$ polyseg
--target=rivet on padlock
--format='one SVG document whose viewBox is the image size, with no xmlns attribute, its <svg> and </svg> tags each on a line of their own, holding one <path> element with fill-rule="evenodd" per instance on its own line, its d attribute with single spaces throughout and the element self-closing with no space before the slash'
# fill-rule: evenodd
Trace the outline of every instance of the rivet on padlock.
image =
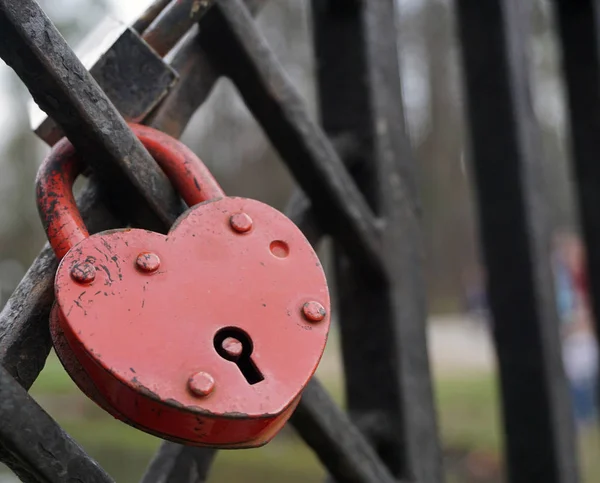
<svg viewBox="0 0 600 483">
<path fill-rule="evenodd" d="M 330 302 L 325 276 L 315 252 L 298 228 L 280 212 L 255 200 L 227 197 L 201 161 L 179 141 L 151 128 L 132 124 L 132 129 L 159 164 L 190 207 L 166 235 L 138 229 L 114 230 L 89 236 L 76 207 L 71 188 L 82 166 L 68 140 L 59 141 L 39 170 L 37 184 L 38 207 L 49 240 L 60 262 L 55 279 L 56 302 L 51 313 L 50 325 L 54 347 L 67 372 L 85 394 L 112 415 L 141 430 L 177 442 L 226 448 L 257 447 L 269 441 L 285 424 L 298 403 L 302 390 L 315 371 L 324 349 L 330 322 Z"/>
</svg>

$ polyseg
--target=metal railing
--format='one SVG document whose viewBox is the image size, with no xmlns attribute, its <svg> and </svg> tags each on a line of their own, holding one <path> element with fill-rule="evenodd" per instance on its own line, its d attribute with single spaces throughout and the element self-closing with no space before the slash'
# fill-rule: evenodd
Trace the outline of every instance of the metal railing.
<svg viewBox="0 0 600 483">
<path fill-rule="evenodd" d="M 444 480 L 425 333 L 426 314 L 420 207 L 415 178 L 416 167 L 406 132 L 398 64 L 394 0 L 311 0 L 321 125 L 311 121 L 300 95 L 293 87 L 252 18 L 265 1 L 204 0 L 190 21 L 176 6 L 195 2 L 159 1 L 133 26 L 164 55 L 195 22 L 202 27 L 179 48 L 170 63 L 181 79 L 144 122 L 178 137 L 219 76 L 228 76 L 303 190 L 293 196 L 287 213 L 314 244 L 326 233 L 334 239 L 348 416 L 337 407 L 316 378 L 308 386 L 290 423 L 317 455 L 333 479 L 340 482 L 387 482 L 436 483 Z M 562 366 L 548 252 L 544 195 L 535 182 L 541 158 L 537 125 L 531 104 L 528 68 L 523 46 L 527 28 L 521 0 L 455 0 L 461 46 L 474 173 L 500 377 L 508 480 L 512 483 L 568 483 L 578 481 L 573 424 Z M 0 56 L 16 71 L 42 109 L 57 123 L 92 168 L 93 177 L 77 201 L 91 233 L 128 223 L 164 232 L 181 212 L 181 203 L 162 172 L 34 0 L 0 0 Z M 112 481 L 26 393 L 40 372 L 51 346 L 48 324 L 57 261 L 47 245 L 38 256 L 0 315 L 0 457 L 24 482 Z M 595 311 L 600 310 L 600 116 L 600 46 L 597 4 L 591 0 L 555 0 L 567 83 L 575 167 Z M 207 475 L 216 451 L 163 443 L 143 478 L 143 483 L 184 481 L 187 474 Z"/>
</svg>

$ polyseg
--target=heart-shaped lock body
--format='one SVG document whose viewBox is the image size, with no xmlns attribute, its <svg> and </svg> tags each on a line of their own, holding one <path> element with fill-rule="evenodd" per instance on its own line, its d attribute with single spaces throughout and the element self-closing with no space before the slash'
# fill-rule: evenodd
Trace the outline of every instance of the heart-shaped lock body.
<svg viewBox="0 0 600 483">
<path fill-rule="evenodd" d="M 51 315 L 51 330 L 55 349 L 68 372 L 84 393 L 111 414 L 140 429 L 166 439 L 191 444 L 226 448 L 259 446 L 269 441 L 288 419 L 298 403 L 302 389 L 313 374 L 323 353 L 329 327 L 329 296 L 324 273 L 315 252 L 299 229 L 280 212 L 258 201 L 223 196 L 192 206 L 178 220 L 167 235 L 138 229 L 116 230 L 81 238 L 74 246 L 60 245 L 57 254 L 69 247 L 60 263 L 55 280 L 56 303 Z M 169 170 L 145 137 L 157 138 L 172 151 L 174 142 L 188 163 L 200 163 L 187 148 L 164 134 L 145 127 L 133 126 L 136 133 L 169 174 Z M 48 234 L 57 232 L 59 219 L 45 217 Z"/>
</svg>

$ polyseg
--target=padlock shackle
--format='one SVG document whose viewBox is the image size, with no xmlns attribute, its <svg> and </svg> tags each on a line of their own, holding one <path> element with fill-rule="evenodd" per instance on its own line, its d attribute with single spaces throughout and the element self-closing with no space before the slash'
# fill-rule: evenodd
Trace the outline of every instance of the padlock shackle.
<svg viewBox="0 0 600 483">
<path fill-rule="evenodd" d="M 72 189 L 75 181 L 83 169 L 82 161 L 67 138 L 63 138 L 55 145 L 38 170 L 36 181 L 37 207 L 50 243 L 59 261 L 73 246 L 90 236 L 76 204 Z M 205 165 L 187 146 L 163 132 L 140 124 L 128 123 L 131 129 L 168 177 L 187 205 L 191 207 L 199 203 L 224 197 L 224 192 Z"/>
</svg>

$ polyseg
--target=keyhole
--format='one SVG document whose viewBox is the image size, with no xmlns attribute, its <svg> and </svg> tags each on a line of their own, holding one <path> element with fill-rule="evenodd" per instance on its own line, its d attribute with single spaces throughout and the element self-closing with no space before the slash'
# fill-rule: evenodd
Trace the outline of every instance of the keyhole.
<svg viewBox="0 0 600 483">
<path fill-rule="evenodd" d="M 227 327 L 219 331 L 214 338 L 214 347 L 218 354 L 225 359 L 236 364 L 244 377 L 251 386 L 265 379 L 264 377 L 253 361 L 251 357 L 253 349 L 253 344 L 249 335 L 244 331 L 235 327 Z"/>
</svg>

